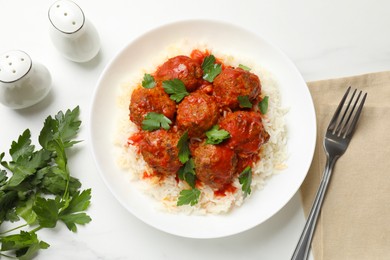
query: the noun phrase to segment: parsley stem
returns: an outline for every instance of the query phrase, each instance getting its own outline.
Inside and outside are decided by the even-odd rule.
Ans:
[[[38,227],[30,231],[30,233],[35,233],[43,228],[42,226],[38,226]]]
[[[65,166],[66,168],[66,178],[67,176],[65,189],[62,199],[63,200],[66,201],[69,196],[69,189],[70,175],[67,165]]]
[[[0,256],[12,259],[17,259],[17,257],[6,255],[7,254],[0,253]]]
[[[27,222],[26,224],[21,225],[16,227],[3,232],[0,232],[0,235],[4,235],[11,232],[24,227],[28,226]]]

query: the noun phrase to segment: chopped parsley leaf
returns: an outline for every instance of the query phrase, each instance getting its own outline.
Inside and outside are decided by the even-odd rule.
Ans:
[[[238,96],[237,99],[239,103],[239,106],[243,108],[252,108],[252,104],[249,99],[249,96],[247,95],[243,96]]]
[[[210,83],[214,81],[215,77],[219,75],[222,71],[222,67],[221,64],[216,64],[215,61],[216,61],[215,56],[211,55],[208,56],[204,58],[202,65],[203,75],[203,79],[204,79]]]
[[[177,206],[188,205],[195,206],[193,205],[197,204],[200,196],[200,190],[199,190],[195,188],[194,189],[184,190],[181,191],[177,202]]]
[[[252,170],[250,166],[247,166],[240,174],[238,178],[239,178],[239,182],[242,186],[242,190],[244,193],[244,197],[251,193],[252,172]]]
[[[142,86],[145,88],[150,89],[155,87],[156,83],[154,77],[152,75],[148,74],[145,73],[144,76],[142,83]]]
[[[189,94],[186,89],[185,84],[179,79],[172,79],[174,80],[169,80],[163,81],[162,85],[166,93],[169,94],[171,99],[178,103],[179,102],[186,96],[189,95]]]
[[[186,131],[180,138],[177,144],[177,148],[179,149],[179,154],[178,156],[181,163],[185,163],[189,160],[190,152],[188,142],[188,131]]]
[[[249,71],[251,70],[251,68],[246,66],[242,64],[238,64],[240,65],[238,67],[244,70]]]
[[[258,105],[260,110],[263,115],[267,113],[268,109],[269,97],[267,96],[266,95]]]
[[[142,129],[144,130],[153,131],[158,129],[161,127],[166,130],[168,130],[172,121],[164,115],[159,113],[151,112],[149,112],[145,117],[143,121],[142,122]]]
[[[227,131],[222,129],[220,130],[218,125],[214,125],[210,130],[206,132],[206,136],[207,138],[206,143],[209,144],[218,144],[222,142],[226,139],[230,138],[230,133]]]
[[[195,188],[196,180],[195,165],[193,160],[191,157],[179,170],[178,175],[179,179],[180,179],[187,182],[192,188]]]

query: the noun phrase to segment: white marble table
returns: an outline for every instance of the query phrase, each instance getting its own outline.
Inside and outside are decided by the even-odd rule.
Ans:
[[[12,110],[0,105],[0,151],[7,151],[11,142],[26,128],[30,128],[35,139],[45,117],[58,111],[80,105],[83,125],[79,138],[85,140],[70,158],[70,167],[73,174],[81,180],[84,188],[93,188],[92,204],[88,212],[94,220],[74,234],[61,225],[54,230],[40,230],[40,237],[51,244],[50,248],[40,252],[38,259],[221,259],[290,259],[304,223],[304,218],[298,193],[279,213],[263,224],[241,234],[219,239],[199,240],[178,237],[161,232],[145,224],[126,211],[115,199],[104,184],[92,159],[87,129],[88,117],[92,94],[99,75],[112,57],[127,43],[147,30],[171,22],[186,19],[214,19],[237,24],[269,40],[285,52],[297,66],[307,81],[359,74],[390,69],[390,37],[388,31],[390,23],[390,2],[385,0],[372,1],[356,0],[335,1],[307,0],[290,1],[286,0],[269,1],[251,0],[243,1],[221,0],[176,1],[172,0],[158,1],[147,0],[137,1],[122,0],[96,1],[81,0],[77,2],[99,31],[102,46],[99,56],[91,62],[80,64],[66,60],[53,48],[48,33],[48,9],[54,1],[0,0],[0,53],[13,49],[24,50],[35,60],[47,66],[53,78],[52,91],[44,101],[26,110]]]

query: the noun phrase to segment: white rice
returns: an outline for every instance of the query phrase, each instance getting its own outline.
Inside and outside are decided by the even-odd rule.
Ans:
[[[180,191],[190,187],[181,180],[178,184],[173,176],[165,178],[161,182],[157,177],[143,178],[144,172],[152,172],[134,146],[127,144],[128,137],[138,131],[137,126],[129,120],[129,104],[132,91],[139,86],[145,73],[151,73],[155,71],[156,67],[164,62],[169,58],[179,55],[189,55],[193,49],[208,50],[226,64],[236,67],[241,64],[251,68],[251,72],[259,76],[261,82],[263,95],[269,96],[268,112],[263,119],[264,126],[270,137],[269,141],[263,146],[260,156],[260,160],[252,169],[253,175],[251,189],[253,194],[262,189],[269,177],[286,168],[287,150],[286,144],[287,137],[284,116],[288,111],[282,108],[278,87],[278,83],[269,72],[249,60],[245,60],[225,54],[211,48],[205,44],[191,44],[185,41],[178,44],[168,47],[166,52],[154,61],[149,68],[140,69],[138,75],[134,75],[133,80],[122,84],[117,102],[119,113],[115,144],[122,149],[118,159],[118,165],[129,173],[130,185],[134,186],[155,198],[160,203],[156,203],[161,210],[172,212],[181,212],[189,214],[217,214],[226,213],[250,199],[250,195],[245,198],[237,178],[232,184],[237,188],[233,194],[228,192],[226,196],[215,196],[213,190],[204,184],[198,204],[194,206],[176,206]]]

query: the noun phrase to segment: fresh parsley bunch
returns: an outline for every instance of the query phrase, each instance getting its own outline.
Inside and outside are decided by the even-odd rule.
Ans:
[[[31,142],[31,134],[29,129],[25,130],[19,137],[17,141],[12,142],[9,152],[12,161],[4,161],[5,153],[0,153],[0,164],[5,168],[0,170],[0,256],[6,256],[21,259],[32,259],[39,250],[48,248],[49,244],[38,239],[37,231],[44,228],[54,228],[59,221],[64,223],[73,233],[77,231],[77,224],[82,225],[90,222],[91,218],[84,212],[89,207],[91,196],[91,189],[80,191],[81,184],[78,180],[70,175],[66,150],[79,142],[74,140],[79,130],[81,123],[79,119],[79,106],[71,110],[67,110],[65,114],[60,111],[53,117],[47,117],[39,136],[39,143],[41,148],[37,149]],[[25,223],[5,231],[1,229],[4,222],[24,222]],[[21,231],[16,233],[17,229]]]

